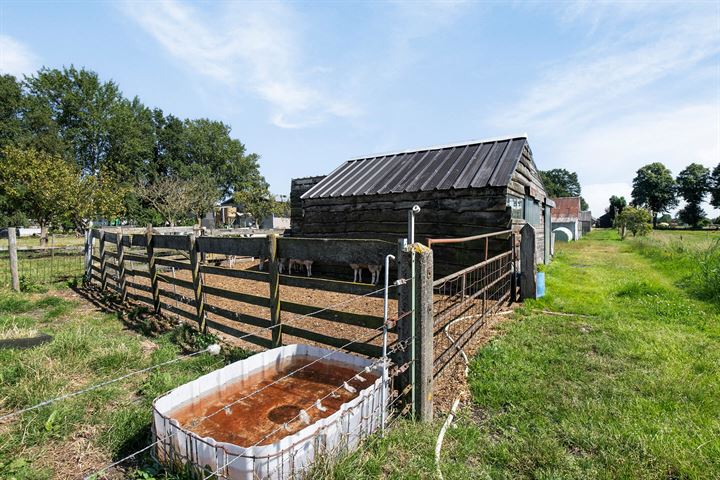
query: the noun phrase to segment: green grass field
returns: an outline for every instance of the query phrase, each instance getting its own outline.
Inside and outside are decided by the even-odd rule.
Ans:
[[[663,252],[665,242],[679,240],[675,231],[621,242],[614,231],[597,231],[579,242],[559,246],[559,253],[546,270],[548,295],[543,299],[527,303],[511,322],[505,323],[500,334],[472,362],[470,378],[474,404],[466,406],[446,439],[441,466],[446,479],[485,478],[578,478],[635,479],[720,478],[720,314],[717,303],[700,299],[687,283],[694,270],[692,255],[700,249],[699,244],[720,238],[717,233],[681,232],[690,249],[683,253]],[[344,460],[330,477],[339,479],[406,478],[430,478],[434,475],[433,450],[441,419],[431,426],[405,425],[364,451]],[[572,313],[578,316],[543,315],[542,310]]]
[[[474,402],[464,406],[445,440],[441,466],[445,478],[633,479],[720,478],[720,304],[697,284],[707,277],[701,259],[712,258],[718,234],[703,232],[657,232],[648,238],[630,238],[621,243],[614,231],[597,231],[581,241],[559,246],[555,260],[546,268],[548,296],[526,303],[472,362],[470,380]],[[177,356],[189,340],[177,331],[155,334],[151,317],[139,316],[130,322],[131,330],[114,315],[100,314],[79,303],[46,295],[0,293],[0,329],[36,329],[55,335],[55,342],[24,352],[0,350],[0,412],[5,412]],[[155,396],[241,356],[233,351],[225,359],[204,355],[23,416],[17,421],[0,425],[0,478],[33,479],[60,477],[117,459],[149,443],[150,403]],[[426,426],[406,420],[332,467],[317,468],[313,479],[422,479],[435,477],[434,445],[443,417]],[[138,467],[125,471],[132,478],[175,478],[159,472],[148,456],[143,456]],[[563,312],[570,316],[549,315],[542,311]]]
[[[186,351],[203,348],[213,339],[194,336],[186,329],[178,327],[163,333],[151,317],[138,310],[120,320],[116,315],[99,313],[77,302],[48,295],[5,293],[0,293],[0,332],[13,329],[41,331],[54,336],[53,342],[28,350],[0,349],[0,415],[152,365],[169,360]],[[246,355],[242,350],[227,350],[220,357],[202,354],[82,395],[30,412],[0,424],[0,479],[18,479],[79,478],[150,443],[151,400],[167,391]],[[157,467],[148,455],[139,456],[139,464],[125,464],[125,474],[131,478],[151,478]],[[121,478],[116,472],[112,478]]]

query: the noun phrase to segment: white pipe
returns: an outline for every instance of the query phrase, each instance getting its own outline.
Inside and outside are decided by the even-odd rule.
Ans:
[[[421,209],[418,205],[414,205],[408,212],[408,242],[411,246],[415,241],[415,215],[419,213]]]
[[[388,362],[387,355],[388,333],[388,306],[389,276],[389,270],[390,260],[396,258],[390,254],[385,257],[385,275],[384,298],[384,311],[383,334],[382,356],[383,360],[382,380],[381,401],[381,432],[384,433],[386,417],[386,392],[388,380]]]
[[[460,399],[458,396],[453,403],[449,414],[441,429],[436,443],[435,454],[436,471],[439,479],[443,480],[443,476],[440,467],[440,456],[443,440],[447,429],[451,424],[457,409],[459,405]]]

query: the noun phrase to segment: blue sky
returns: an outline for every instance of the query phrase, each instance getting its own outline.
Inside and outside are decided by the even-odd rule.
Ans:
[[[42,66],[82,65],[119,84],[126,97],[139,96],[145,104],[182,117],[219,119],[231,125],[234,135],[262,157],[260,166],[274,193],[288,193],[290,178],[328,173],[345,159],[364,154],[527,132],[539,169],[564,168],[578,172],[585,195],[595,215],[601,214],[611,194],[629,195],[635,170],[648,162],[662,161],[676,174],[692,161],[712,167],[720,161],[720,2],[409,2],[89,2],[41,2],[0,0],[0,72],[19,75],[32,73]]]

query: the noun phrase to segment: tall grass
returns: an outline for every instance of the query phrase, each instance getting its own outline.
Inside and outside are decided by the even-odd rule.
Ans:
[[[686,290],[698,298],[711,301],[720,305],[720,239],[717,235],[704,237],[656,235],[639,239],[631,244],[633,248],[644,256],[658,261],[658,265],[667,270],[673,272],[673,277],[677,276],[677,272],[682,272],[678,286]]]

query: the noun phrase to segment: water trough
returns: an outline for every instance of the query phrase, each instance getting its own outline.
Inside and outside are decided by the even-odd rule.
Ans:
[[[383,396],[382,366],[379,362],[338,351],[303,345],[289,345],[260,353],[217,370],[181,386],[153,401],[154,418],[153,423],[158,460],[176,465],[233,480],[301,478],[319,456],[332,456],[355,448],[363,438],[380,428]]]

